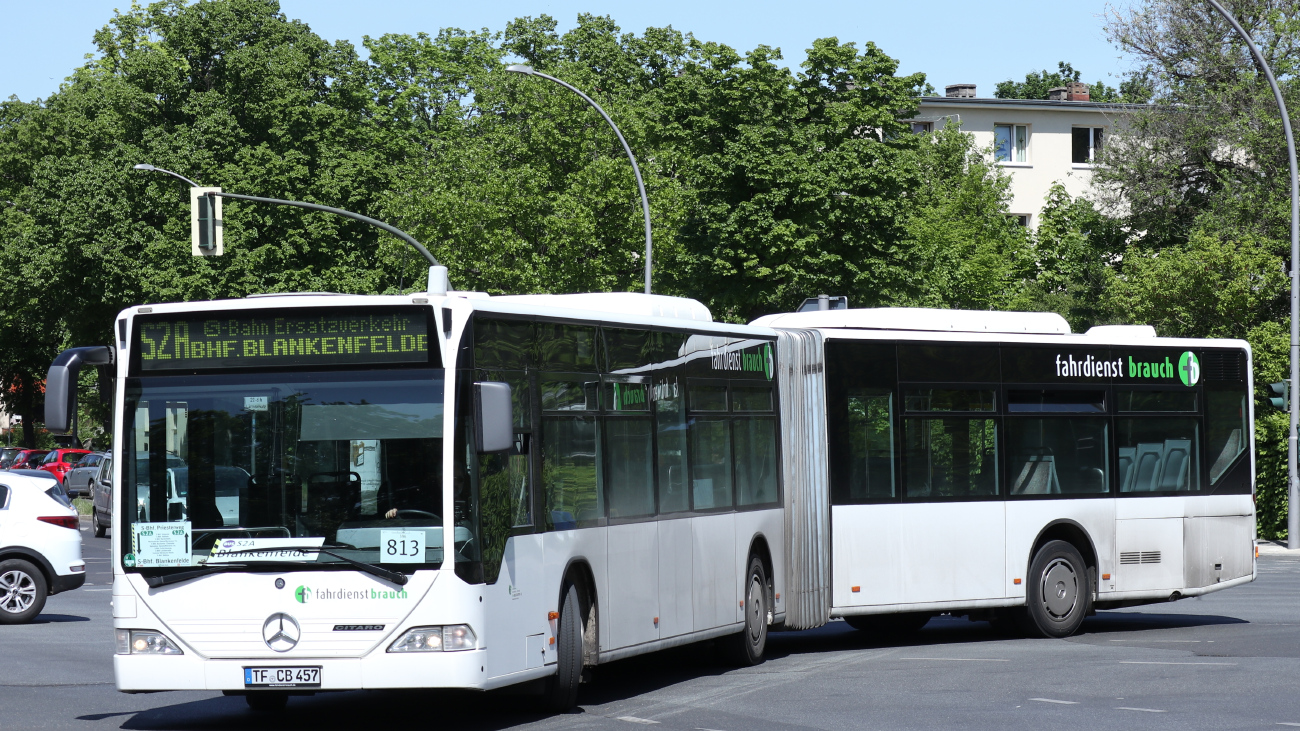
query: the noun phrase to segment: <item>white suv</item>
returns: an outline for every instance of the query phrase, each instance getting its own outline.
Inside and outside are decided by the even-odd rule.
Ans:
[[[0,471],[0,624],[26,623],[38,616],[45,604],[47,596],[80,587],[85,582],[85,564],[82,558],[79,518],[63,489],[53,477],[38,477]]]

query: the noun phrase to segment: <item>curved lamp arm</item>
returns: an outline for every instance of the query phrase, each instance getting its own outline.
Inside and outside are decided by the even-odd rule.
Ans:
[[[644,290],[646,294],[651,294],[652,250],[651,219],[650,210],[641,172],[630,147],[619,129],[606,112],[592,99],[579,89],[555,77],[537,71],[528,65],[516,64],[505,67],[506,71],[543,78],[555,83],[577,94],[600,114],[614,131],[632,165],[642,204],[645,230],[645,275]]]

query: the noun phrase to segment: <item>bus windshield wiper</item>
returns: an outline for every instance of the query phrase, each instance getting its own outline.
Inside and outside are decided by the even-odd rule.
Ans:
[[[235,564],[231,563],[208,566],[192,570],[163,575],[145,576],[145,581],[150,588],[156,588],[197,578],[234,569],[248,569],[248,564]]]
[[[224,552],[220,555],[226,556],[239,554],[262,553],[268,550],[314,552],[324,554],[340,560],[362,571],[400,586],[405,584],[409,581],[407,575],[375,565],[356,560],[319,546],[278,546],[273,549],[259,548],[244,549]],[[343,547],[332,544],[331,547]],[[240,567],[247,568],[246,564]]]

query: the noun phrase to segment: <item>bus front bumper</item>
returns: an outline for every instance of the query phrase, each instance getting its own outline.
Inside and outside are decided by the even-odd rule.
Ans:
[[[363,658],[320,658],[287,656],[279,659],[206,659],[191,654],[166,656],[144,655],[114,655],[114,666],[117,689],[122,692],[145,692],[171,690],[260,691],[269,689],[245,687],[245,668],[320,667],[320,687],[284,688],[292,692],[332,691],[393,688],[448,688],[481,689],[486,685],[486,649],[454,652],[398,653],[377,652]]]

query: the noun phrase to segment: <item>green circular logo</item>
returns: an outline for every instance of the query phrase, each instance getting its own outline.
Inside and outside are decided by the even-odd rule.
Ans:
[[[128,568],[134,567],[136,564],[136,558],[134,553],[127,553],[124,557],[123,562],[124,566]]]
[[[1190,351],[1185,351],[1180,357],[1178,364],[1178,372],[1181,382],[1186,386],[1194,386],[1199,380],[1201,368],[1198,360],[1194,353]]]
[[[771,380],[773,376],[774,366],[772,348],[770,344],[766,344],[764,347],[764,365],[765,375],[768,380]]]
[[[311,589],[301,584],[295,591],[295,599],[300,603],[306,604],[311,594]]]

